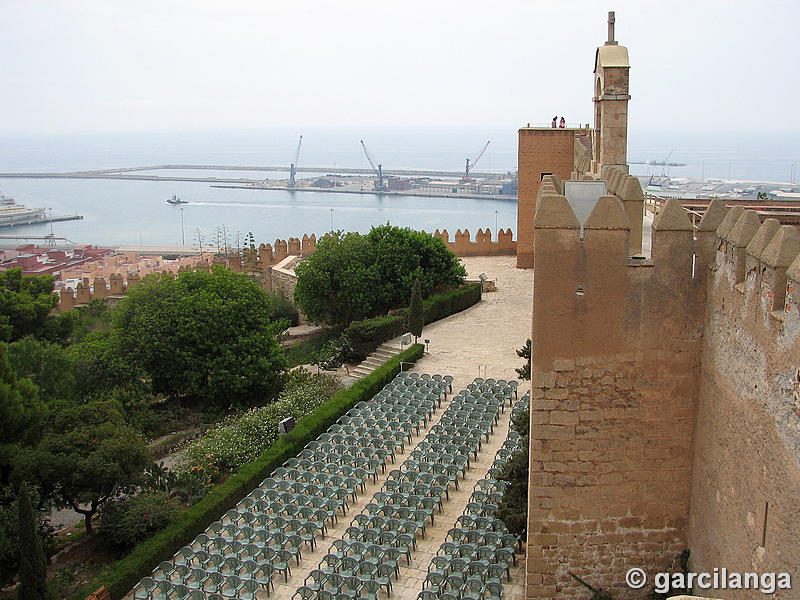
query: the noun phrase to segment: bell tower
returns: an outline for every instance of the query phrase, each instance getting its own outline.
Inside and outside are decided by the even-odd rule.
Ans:
[[[627,48],[619,45],[615,38],[615,14],[612,10],[608,15],[608,39],[603,46],[597,48],[594,71],[594,125],[592,170],[596,175],[600,174],[602,164],[616,166],[627,172],[627,131],[629,91],[629,72],[630,68]]]

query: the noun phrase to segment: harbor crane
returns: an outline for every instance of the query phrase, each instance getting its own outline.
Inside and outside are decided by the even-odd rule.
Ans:
[[[363,148],[365,154],[372,168],[377,175],[378,179],[378,184],[376,188],[377,191],[385,191],[385,187],[383,179],[382,168],[381,164],[376,165],[367,148],[362,138],[360,142]]]
[[[301,134],[300,136],[294,161],[290,166],[290,176],[288,184],[289,187],[294,187],[296,184],[295,178],[296,174],[296,168],[299,162],[299,158],[303,136]]]
[[[486,143],[481,150],[477,155],[471,162],[469,158],[466,158],[466,163],[465,174],[461,181],[465,182],[470,181],[470,171],[477,163],[483,155],[490,144],[490,140],[486,142]]]

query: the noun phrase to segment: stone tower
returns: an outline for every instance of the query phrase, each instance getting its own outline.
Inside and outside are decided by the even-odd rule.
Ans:
[[[627,47],[618,45],[614,38],[615,15],[611,10],[608,20],[608,41],[596,51],[594,74],[594,96],[595,114],[594,153],[592,164],[592,171],[598,176],[602,165],[614,165],[628,172],[627,159],[627,132],[629,89],[629,63]]]

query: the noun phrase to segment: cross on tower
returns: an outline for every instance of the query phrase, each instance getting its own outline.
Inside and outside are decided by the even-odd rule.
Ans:
[[[614,38],[615,12],[613,11],[609,11],[608,16],[608,39],[605,45],[618,45]]]

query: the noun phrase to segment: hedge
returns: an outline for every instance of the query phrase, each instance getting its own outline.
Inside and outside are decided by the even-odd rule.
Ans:
[[[359,402],[369,400],[388,383],[392,380],[401,369],[400,362],[413,363],[423,355],[424,346],[416,344],[388,361],[372,373],[349,388],[338,392],[325,404],[299,420],[291,432],[283,436],[256,460],[240,469],[237,473],[211,491],[203,500],[181,513],[177,519],[163,530],[135,547],[129,555],[111,565],[92,582],[71,595],[71,600],[83,600],[103,585],[109,589],[112,600],[118,600],[125,596],[141,578],[148,575],[159,562],[170,559],[180,547],[188,544],[211,523],[233,507],[275,469],[288,459],[297,455],[307,443],[320,435],[342,415]]]
[[[401,335],[406,331],[407,309],[401,309],[396,314],[353,322],[342,332],[348,335],[357,358],[362,360],[373,351],[382,343]],[[425,325],[466,309],[480,301],[481,297],[481,283],[476,283],[434,295],[423,301],[423,311]]]

